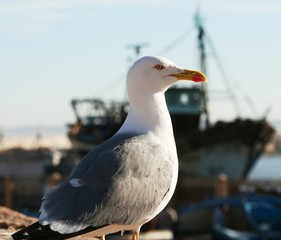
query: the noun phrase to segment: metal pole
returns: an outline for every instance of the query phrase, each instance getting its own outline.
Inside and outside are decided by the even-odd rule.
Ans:
[[[198,38],[200,57],[200,69],[206,76],[207,72],[206,61],[205,40],[205,33],[200,15],[199,16],[199,12],[197,12],[197,13],[195,16],[195,22],[198,29]],[[202,91],[203,107],[203,112],[205,116],[205,123],[207,128],[211,127],[210,126],[210,123],[208,109],[208,92],[207,88],[206,83],[202,83],[201,86]]]

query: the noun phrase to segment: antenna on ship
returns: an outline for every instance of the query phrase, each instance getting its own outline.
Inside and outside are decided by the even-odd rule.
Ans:
[[[198,30],[198,44],[200,55],[200,70],[205,74],[207,74],[206,63],[206,58],[205,39],[205,32],[202,21],[202,16],[201,18],[200,14],[198,10],[195,15],[195,23]],[[204,121],[206,128],[209,128],[210,126],[210,122],[208,110],[208,95],[206,83],[202,83],[201,85],[202,91],[203,109],[202,113],[203,112]]]
[[[128,59],[129,66],[131,66],[134,61],[138,58],[140,57],[142,49],[145,47],[147,47],[150,45],[147,43],[138,43],[134,44],[128,44],[127,43],[126,48],[131,49],[133,49],[135,54],[133,57],[129,56]]]
[[[128,43],[127,48],[134,49],[135,53],[136,58],[137,57],[140,56],[142,48],[147,47],[150,45],[147,43],[138,43],[136,44],[129,44]]]

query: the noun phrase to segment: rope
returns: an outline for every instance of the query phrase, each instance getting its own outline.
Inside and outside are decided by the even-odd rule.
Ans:
[[[174,40],[159,51],[155,54],[158,55],[160,55],[165,54],[170,51],[176,47],[182,42],[194,31],[194,27],[192,27],[186,31]]]

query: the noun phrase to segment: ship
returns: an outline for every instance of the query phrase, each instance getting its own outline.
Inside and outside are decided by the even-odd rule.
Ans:
[[[201,86],[181,86],[177,85],[170,88],[165,93],[166,101],[170,114],[174,130],[174,134],[178,152],[180,171],[181,175],[192,177],[213,178],[223,174],[227,175],[231,179],[245,179],[259,158],[263,154],[266,145],[269,141],[274,133],[274,129],[266,119],[266,117],[256,119],[242,118],[238,117],[229,122],[221,121],[211,124],[209,119],[208,96],[208,91],[204,82]],[[107,102],[97,98],[89,98],[87,99],[73,99],[71,104],[76,117],[76,121],[68,126],[68,136],[72,144],[73,149],[81,157],[86,154],[89,150],[100,144],[114,135],[124,122],[129,108],[128,101],[118,101]],[[202,72],[206,73],[206,49],[205,30],[198,16],[196,23],[198,31],[198,42],[200,57],[200,67]],[[84,114],[79,110],[88,109]]]

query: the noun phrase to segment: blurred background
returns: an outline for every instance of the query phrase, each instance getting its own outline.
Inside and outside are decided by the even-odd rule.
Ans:
[[[191,167],[196,173],[192,181],[198,193],[193,201],[200,201],[208,197],[226,197],[214,189],[218,177],[222,175],[231,181],[226,194],[257,190],[275,195],[280,195],[281,163],[280,151],[281,115],[281,33],[280,29],[281,15],[281,3],[277,0],[211,0],[137,0],[133,1],[125,0],[106,1],[96,0],[38,0],[16,1],[1,0],[0,5],[0,156],[1,199],[0,203],[32,215],[40,205],[41,197],[45,189],[63,180],[79,160],[89,149],[107,138],[121,125],[127,110],[125,82],[127,69],[137,58],[147,55],[158,55],[168,58],[181,67],[200,70],[206,72],[209,82],[199,88],[189,85],[180,84],[166,96],[174,125],[176,140],[187,136],[178,135],[182,126],[188,123],[196,127],[191,136],[198,140],[178,146],[180,156],[188,158],[185,151],[194,148],[199,149],[193,157],[203,153],[211,156],[207,163],[203,161]],[[179,96],[179,104],[187,109],[183,114],[187,119],[179,118],[178,108],[173,108],[177,103],[173,96]],[[87,123],[77,107],[85,103],[91,105],[81,109],[86,115]],[[102,125],[102,129],[89,129],[89,120],[96,126]],[[117,123],[109,131],[104,121]],[[219,145],[230,136],[234,137],[226,146]],[[229,159],[229,165],[213,159]],[[176,201],[175,207],[191,201]],[[198,103],[188,108],[193,97]],[[110,118],[103,119],[108,112],[112,112]],[[207,135],[213,138],[201,143]],[[205,184],[211,178],[215,185]],[[261,188],[257,182],[267,181]],[[236,151],[245,155],[232,155]],[[204,97],[198,100],[197,92]],[[190,190],[191,186],[180,185]],[[182,95],[175,95],[177,91]]]

